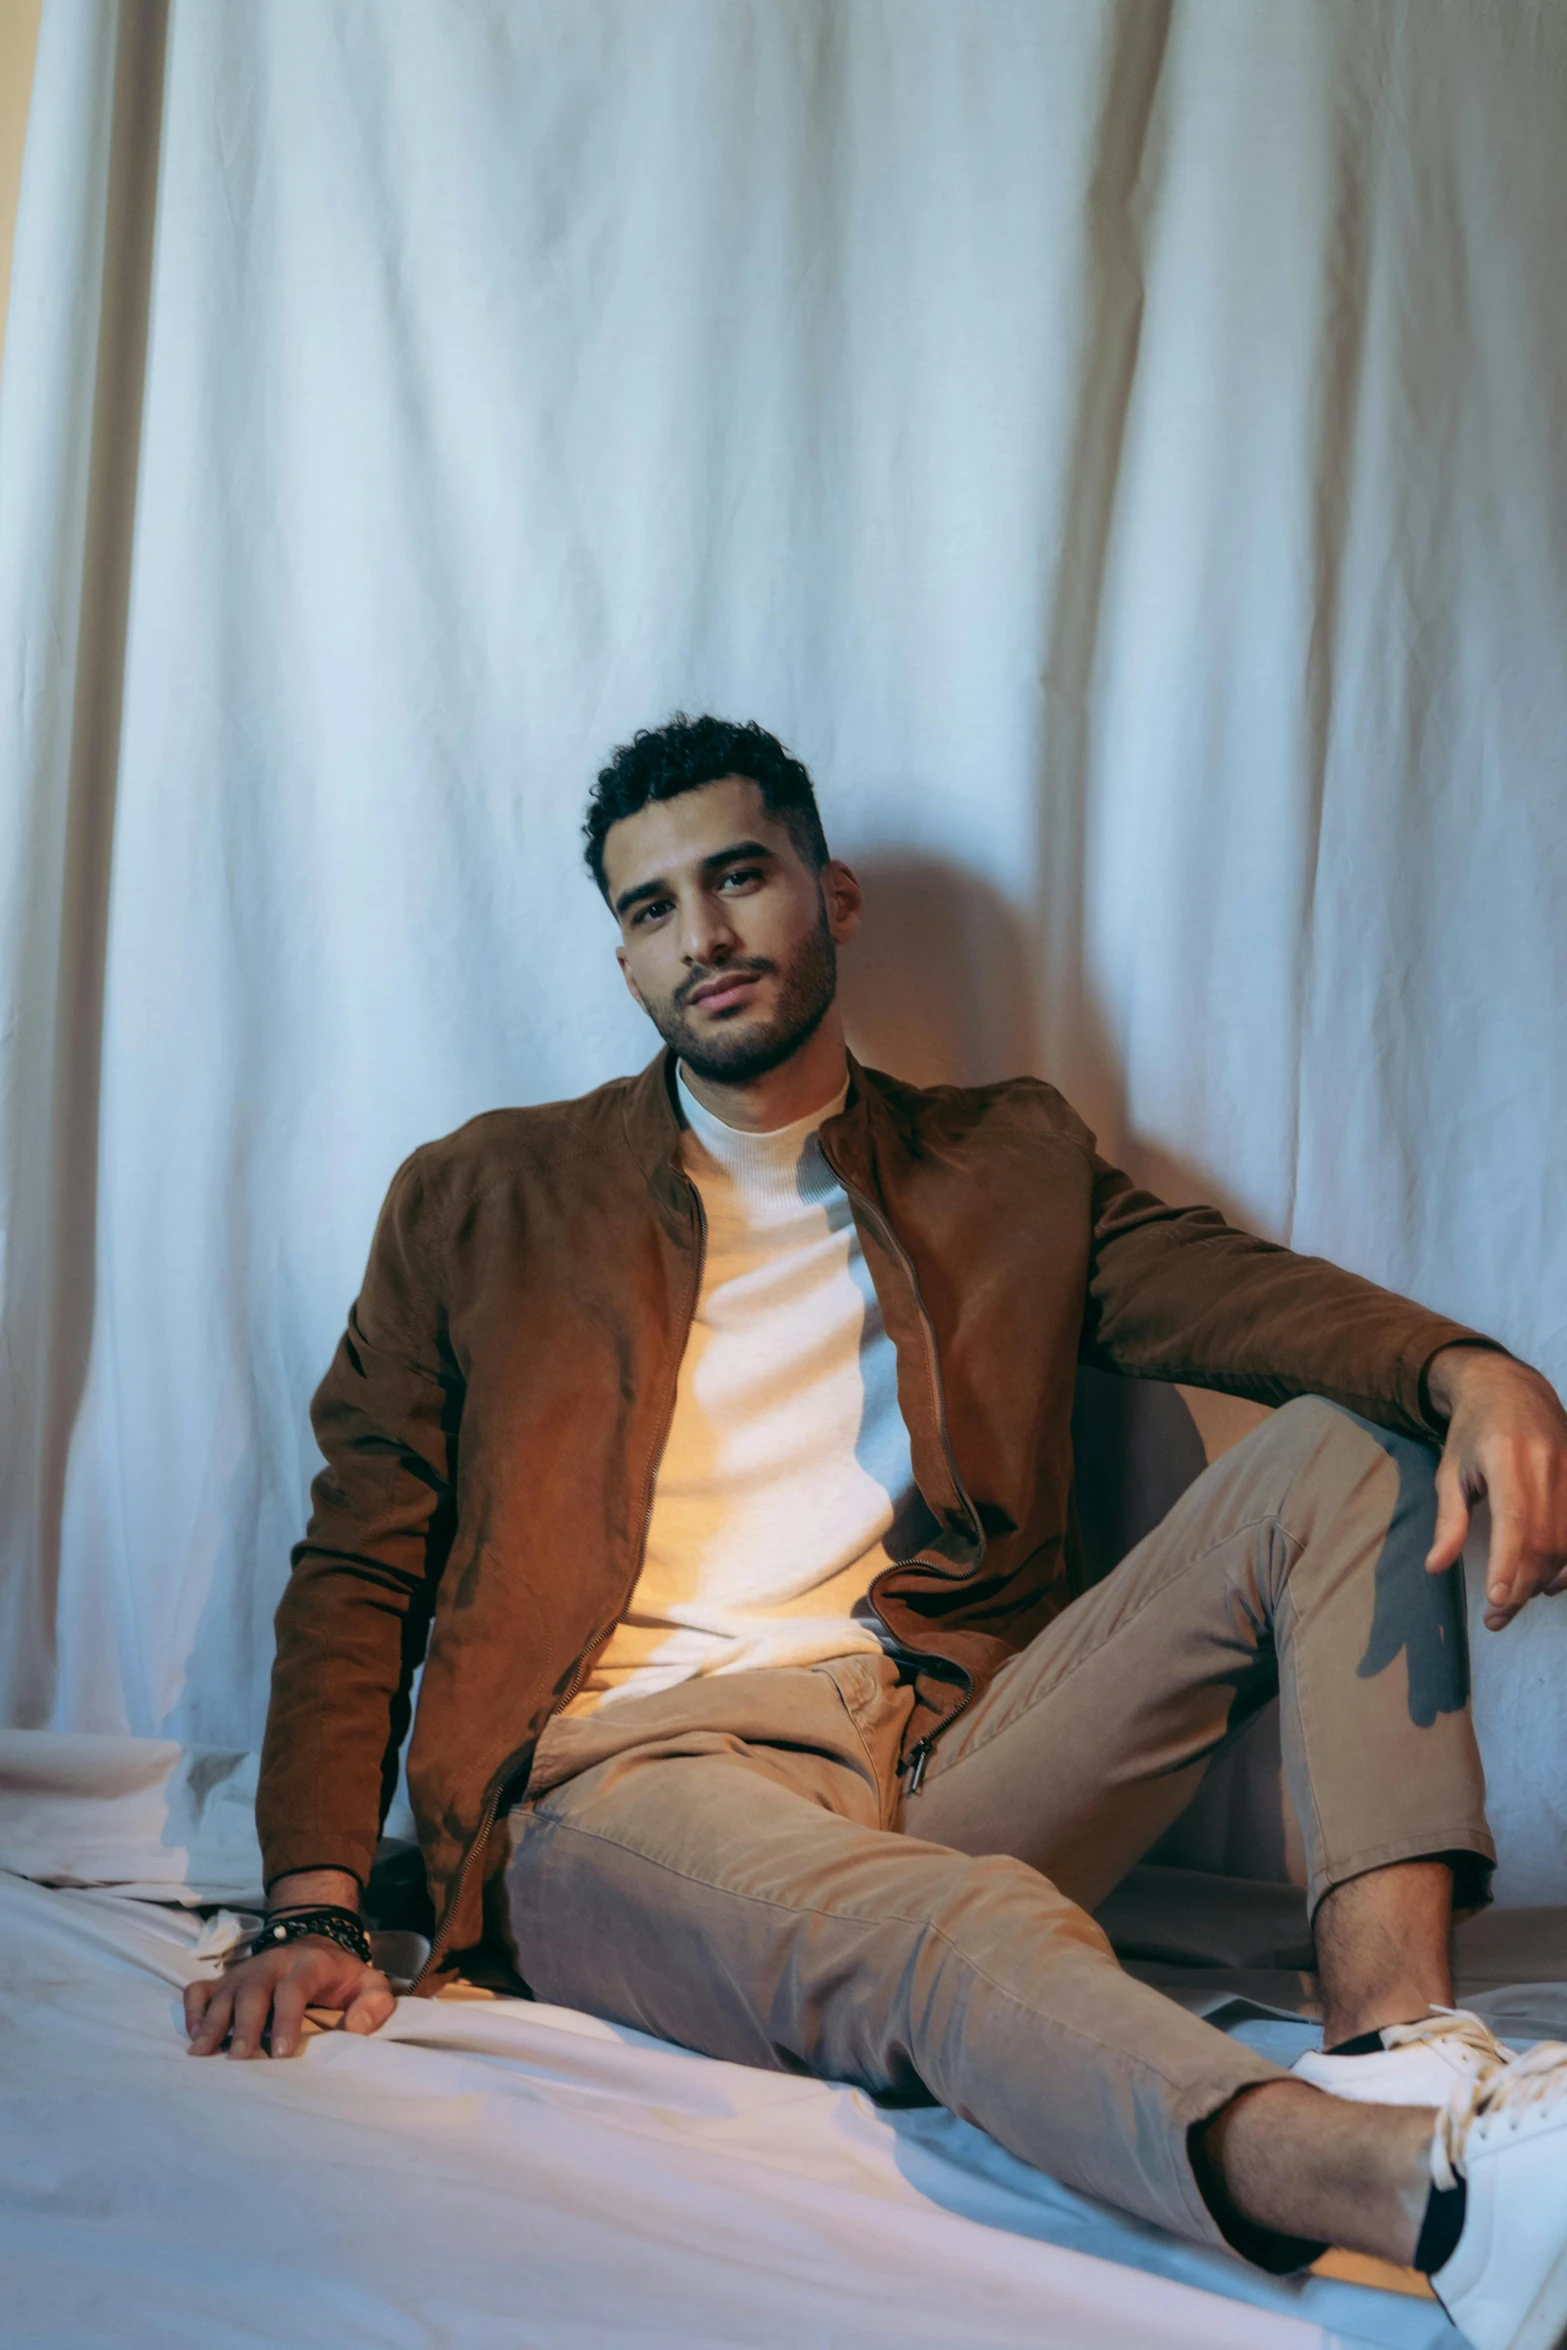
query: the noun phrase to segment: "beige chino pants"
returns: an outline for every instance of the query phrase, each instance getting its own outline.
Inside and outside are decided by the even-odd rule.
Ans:
[[[1198,2241],[1221,2242],[1188,2158],[1191,2127],[1277,2067],[1124,1973],[1089,1912],[1178,1814],[1225,1743],[1277,1689],[1287,1784],[1304,1832],[1313,1906],[1334,1883],[1403,1858],[1459,1854],[1472,1899],[1494,1856],[1468,1709],[1461,1578],[1424,1573],[1434,1514],[1431,1453],[1315,1398],[1291,1403],[1202,1476],[1155,1531],[1006,1666],[933,1747],[922,1790],[906,1799],[895,1767],[911,1697],[893,1660],[855,1654],[815,1668],[718,1675],[548,1727],[525,1801],[510,1816],[498,1920],[520,1972],[540,1998],[580,2007],[719,2057],[933,2097],[1054,2177]]]

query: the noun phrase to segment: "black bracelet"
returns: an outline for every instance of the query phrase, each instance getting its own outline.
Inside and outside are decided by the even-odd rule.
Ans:
[[[363,1923],[356,1913],[343,1907],[328,1905],[298,1909],[268,1919],[243,1947],[247,1956],[312,1935],[329,1939],[367,1965],[373,1964],[371,1945]]]

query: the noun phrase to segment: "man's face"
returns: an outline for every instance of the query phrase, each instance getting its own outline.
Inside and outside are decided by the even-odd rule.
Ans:
[[[731,776],[646,807],[611,826],[603,850],[608,896],[622,931],[618,957],[631,991],[663,1037],[697,1077],[719,1084],[746,1084],[779,1066],[815,1032],[836,993],[836,948],[858,927],[859,893],[849,869],[834,861],[818,875],[801,856],[784,825],[767,814],[759,787],[747,777]]]

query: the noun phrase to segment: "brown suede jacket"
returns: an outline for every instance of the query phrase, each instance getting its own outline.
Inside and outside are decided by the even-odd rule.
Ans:
[[[409,1720],[411,1677],[425,1663],[407,1775],[439,1926],[430,1969],[480,1939],[485,1846],[498,1809],[518,1799],[543,1725],[568,1699],[632,1593],[700,1277],[705,1233],[699,1199],[682,1168],[669,1058],[567,1103],[493,1112],[413,1154],[393,1179],[349,1325],[312,1408],[325,1464],[283,1601],[257,1808],[267,1878],[328,1865],[367,1878]],[[1078,1362],[1277,1402],[1315,1391],[1415,1437],[1441,1438],[1423,1375],[1438,1349],[1477,1334],[1331,1266],[1245,1235],[1209,1208],[1170,1209],[1097,1158],[1089,1131],[1057,1092],[1039,1081],[921,1089],[854,1065],[848,1105],[821,1129],[821,1147],[847,1192],[889,1333],[929,1539],[876,1579],[869,1597],[918,1681],[905,1761],[1075,1594],[1070,1417]]]

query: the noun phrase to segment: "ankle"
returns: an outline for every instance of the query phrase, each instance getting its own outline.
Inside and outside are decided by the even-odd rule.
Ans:
[[[1312,1923],[1324,2015],[1324,2047],[1394,2023],[1417,2020],[1433,2006],[1453,2003],[1450,1945],[1452,1873],[1446,1862],[1431,1860],[1391,1865],[1344,1881],[1331,1888],[1318,1905]]]
[[[1432,2110],[1351,2104],[1295,2081],[1278,2081],[1244,2091],[1206,2124],[1192,2144],[1200,2185],[1221,2230],[1244,2251],[1253,2232],[1360,2251],[1407,2267],[1420,2239],[1431,2188],[1430,2149],[1437,2116]]]

